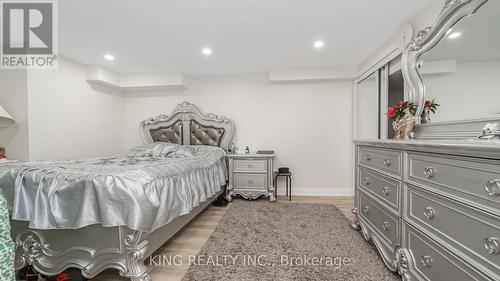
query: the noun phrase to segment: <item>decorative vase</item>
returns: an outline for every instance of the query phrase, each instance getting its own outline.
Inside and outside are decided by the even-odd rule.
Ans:
[[[408,140],[413,139],[413,130],[415,126],[416,122],[416,119],[414,115],[410,112],[409,108],[405,108],[404,113],[405,113],[403,117],[394,121],[392,125],[395,132],[395,133],[394,139],[401,139]]]
[[[415,116],[411,113],[409,108],[404,109],[404,116],[401,120],[401,137],[402,139],[407,140],[413,139],[414,135],[413,134],[413,130],[415,126],[416,122],[416,120]]]
[[[392,125],[394,132],[394,139],[401,139],[401,133],[400,118],[398,118],[394,121],[393,121]]]
[[[401,139],[401,133],[402,135],[401,129],[397,129],[399,130],[395,130],[394,139]]]
[[[413,131],[413,130],[415,126],[415,121],[411,121],[413,122],[408,122],[406,123],[402,126],[400,134],[401,134],[401,138],[405,140],[409,140],[414,138]]]
[[[423,124],[427,124],[431,123],[430,115],[430,111],[429,107],[425,106],[423,111],[421,115],[421,123]]]

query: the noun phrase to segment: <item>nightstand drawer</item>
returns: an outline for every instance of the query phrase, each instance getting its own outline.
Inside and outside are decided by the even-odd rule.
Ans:
[[[237,172],[267,172],[267,160],[234,160],[234,171]]]
[[[267,175],[265,174],[234,174],[234,180],[236,189],[237,188],[265,188],[267,185]]]

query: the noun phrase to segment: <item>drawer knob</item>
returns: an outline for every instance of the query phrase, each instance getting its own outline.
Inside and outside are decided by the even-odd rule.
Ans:
[[[254,183],[253,180],[249,180],[248,182],[249,184],[253,184]]]
[[[370,183],[368,178],[364,178],[363,182],[364,184],[364,185],[368,186]]]
[[[491,237],[489,238],[485,238],[483,242],[483,244],[488,253],[492,255],[498,255],[500,250],[500,243],[498,239],[496,238]]]
[[[387,231],[390,229],[390,224],[388,222],[384,222],[383,224],[383,228],[386,232]]]
[[[499,196],[500,194],[500,179],[495,179],[488,181],[484,187],[487,193],[491,196]]]
[[[384,161],[383,162],[386,167],[392,166],[391,165],[391,160],[389,159],[384,159]]]
[[[371,155],[369,154],[365,154],[365,157],[366,161],[370,161],[371,159]]]
[[[367,206],[365,206],[363,210],[364,214],[368,214],[369,212],[369,207]]]
[[[366,185],[370,185],[370,180],[367,178],[366,177],[363,181],[364,184]]]
[[[389,187],[384,187],[382,191],[382,194],[386,196],[389,195]]]
[[[424,267],[431,267],[431,266],[433,262],[432,258],[429,256],[422,256],[421,258],[421,262]]]
[[[254,166],[252,164],[248,164],[248,168],[252,168]]]
[[[424,215],[427,220],[430,220],[434,218],[435,214],[434,209],[432,207],[428,207],[424,209]]]
[[[433,178],[435,174],[436,171],[434,167],[427,167],[425,168],[424,169],[424,173],[425,177],[429,178]]]

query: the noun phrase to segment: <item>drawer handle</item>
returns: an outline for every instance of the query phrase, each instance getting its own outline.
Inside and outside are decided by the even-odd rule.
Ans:
[[[367,186],[371,183],[370,182],[368,178],[364,178],[363,183],[365,183],[363,184]]]
[[[424,173],[425,177],[429,178],[433,178],[435,174],[436,171],[434,167],[427,167],[425,168],[424,169]]]
[[[421,258],[421,262],[424,267],[431,267],[431,266],[433,262],[432,258],[429,256],[422,256]]]
[[[365,154],[365,157],[366,161],[370,161],[371,159],[371,155],[369,154]]]
[[[248,164],[248,168],[252,168],[254,166],[252,164]]]
[[[483,242],[483,244],[488,253],[492,255],[498,255],[500,251],[500,243],[498,239],[496,238],[491,237],[489,238],[485,238]]]
[[[253,180],[249,180],[248,182],[249,184],[253,184],[255,182]]]
[[[369,207],[367,206],[365,206],[363,210],[364,214],[368,214],[369,212]]]
[[[389,159],[384,159],[384,161],[383,162],[386,167],[392,166],[391,165],[391,160]]]
[[[495,179],[488,181],[484,187],[487,193],[491,196],[499,196],[500,194],[500,179]]]
[[[386,232],[387,231],[390,229],[390,224],[388,222],[384,222],[383,224],[383,228]]]
[[[424,210],[424,215],[427,220],[430,220],[434,218],[435,214],[434,209],[431,207],[426,207]]]
[[[382,194],[386,196],[389,195],[389,187],[384,187],[382,191]]]

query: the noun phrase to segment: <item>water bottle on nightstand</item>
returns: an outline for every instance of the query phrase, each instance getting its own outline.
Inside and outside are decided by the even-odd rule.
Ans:
[[[236,153],[236,147],[234,143],[235,142],[232,142],[229,147],[228,150],[229,153],[232,154]]]

